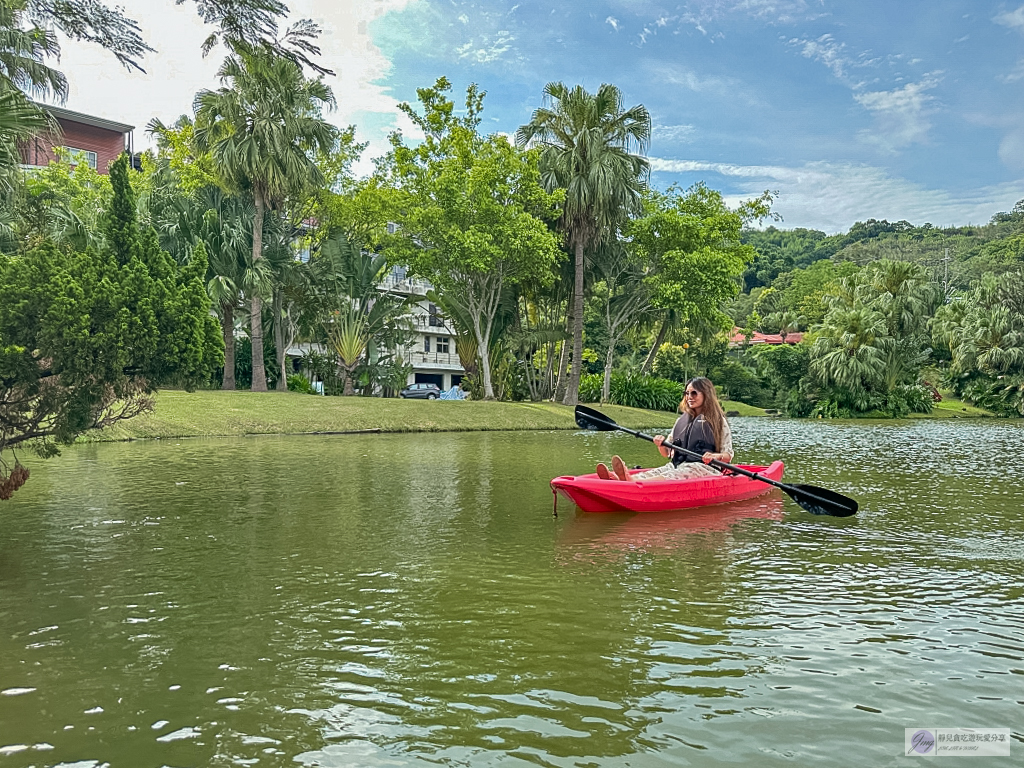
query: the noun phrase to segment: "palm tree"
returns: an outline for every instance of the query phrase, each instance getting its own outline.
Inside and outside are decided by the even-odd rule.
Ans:
[[[68,84],[64,74],[44,64],[47,57],[59,57],[60,49],[58,36],[55,30],[46,25],[33,23],[25,0],[0,0],[0,86],[12,90],[20,90],[30,94],[43,95],[51,93],[62,101],[67,97]]]
[[[15,180],[17,170],[21,162],[18,144],[29,139],[38,132],[48,127],[50,123],[46,115],[24,96],[21,92],[7,84],[0,77],[0,199],[8,198],[18,186]],[[4,209],[10,208],[5,205]]]
[[[322,119],[321,108],[335,104],[331,89],[320,80],[306,79],[296,62],[272,54],[265,49],[236,44],[217,74],[225,85],[216,91],[202,90],[195,99],[197,145],[212,156],[216,169],[231,187],[251,193],[255,207],[252,224],[252,264],[254,268],[263,257],[263,224],[266,211],[279,209],[288,196],[322,184],[323,176],[309,155],[312,150],[330,151],[337,129]],[[253,375],[252,390],[266,392],[267,386],[263,358],[262,294],[252,292],[250,313]]]
[[[928,316],[932,314],[942,295],[938,286],[932,283],[924,266],[910,262],[883,260],[875,263],[868,280],[873,292],[872,301],[886,316],[889,335],[904,336],[922,332]]]
[[[857,410],[865,410],[869,407],[872,391],[876,389],[884,372],[886,361],[878,342],[885,336],[885,321],[881,314],[867,307],[847,309],[838,307],[827,315],[811,351],[810,369],[820,382],[851,402]]]
[[[408,298],[380,291],[378,287],[388,264],[384,256],[362,248],[338,230],[329,234],[302,272],[303,282],[298,290],[297,303],[301,308],[299,328],[307,338],[323,338],[324,333],[338,361],[344,377],[344,395],[354,394],[352,376],[361,360],[375,358],[380,349],[399,350],[405,344],[410,331],[405,314]]]
[[[584,252],[610,236],[625,215],[639,210],[649,168],[647,159],[630,151],[644,152],[650,139],[651,121],[649,113],[642,104],[623,111],[621,91],[613,85],[602,84],[593,95],[580,86],[570,88],[559,82],[551,82],[543,89],[547,106],[535,110],[529,123],[517,129],[516,141],[521,147],[536,142],[541,148],[541,169],[544,185],[549,190],[564,189],[566,193],[560,224],[575,257],[573,309],[573,366],[564,402],[572,406],[577,402],[582,364],[584,277]]]
[[[217,187],[202,187],[191,195],[173,194],[165,205],[151,206],[154,225],[161,237],[162,244],[180,264],[188,261],[195,246],[203,242],[208,256],[207,291],[220,318],[225,349],[225,362],[221,389],[235,390],[235,313],[241,308],[244,279],[251,252],[252,203],[244,198],[227,194]]]
[[[777,330],[784,344],[789,334],[798,332],[801,326],[806,322],[806,318],[803,316],[791,311],[782,311],[769,314],[765,319],[766,325]]]

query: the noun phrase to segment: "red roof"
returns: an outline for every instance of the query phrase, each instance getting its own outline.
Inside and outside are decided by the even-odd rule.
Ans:
[[[790,344],[798,344],[802,339],[804,333],[796,332],[792,332],[787,334],[784,341],[781,334],[765,334],[756,332],[751,335],[748,342],[745,332],[734,326],[729,344],[731,346],[740,346],[745,344],[756,345],[761,344],[776,345],[785,343]]]

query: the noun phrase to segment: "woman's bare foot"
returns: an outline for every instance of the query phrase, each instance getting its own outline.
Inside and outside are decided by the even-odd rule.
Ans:
[[[625,481],[629,479],[629,473],[622,459],[616,454],[612,459],[612,467],[617,478],[622,481]]]
[[[603,463],[598,463],[596,467],[596,472],[599,478],[605,480],[613,479],[611,474],[607,466]]]

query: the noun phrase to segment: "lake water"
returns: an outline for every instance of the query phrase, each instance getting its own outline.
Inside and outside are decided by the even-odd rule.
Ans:
[[[1011,755],[963,762],[979,768],[1024,765],[1024,486],[1018,460],[1024,441],[1024,424],[999,421],[837,423],[733,419],[739,461],[786,461],[786,481],[818,484],[858,498],[862,512],[845,519],[810,516],[779,492],[728,507],[671,515],[583,515],[563,500],[553,517],[549,478],[588,471],[617,452],[633,465],[655,461],[654,447],[621,433],[495,433],[337,436],[164,441],[75,447],[56,460],[31,462],[32,478],[0,511],[0,768],[195,766],[784,766],[917,765],[904,751],[904,728],[964,727],[1012,729]]]

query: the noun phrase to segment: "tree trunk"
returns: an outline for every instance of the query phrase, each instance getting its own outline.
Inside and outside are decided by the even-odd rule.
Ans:
[[[252,351],[252,379],[251,390],[258,392],[267,392],[267,385],[264,358],[262,318],[262,299],[255,292],[251,298],[251,316],[250,320]],[[262,257],[262,234],[264,215],[264,199],[258,190],[254,192],[255,209],[253,224],[253,241],[252,260],[255,265]]]
[[[489,350],[482,346],[480,354],[484,393],[484,400],[495,400],[490,367]]]
[[[485,334],[483,329],[480,328],[480,317],[475,314],[472,318],[473,331],[477,346],[477,351],[480,362],[480,368],[484,393],[483,400],[495,400],[495,397],[492,380],[488,344],[489,346],[489,331]]]
[[[274,333],[276,358],[279,375],[276,385],[276,391],[287,391],[286,354],[286,345],[284,329],[283,292],[279,289],[275,289],[273,302],[274,316]]]
[[[235,372],[235,350],[234,327],[234,303],[223,302],[221,306],[222,312],[222,329],[225,352],[224,370],[221,390],[233,391],[236,387]]]
[[[659,332],[648,356],[641,369],[641,374],[645,375],[651,371],[657,352],[663,344],[669,328],[670,322],[669,316],[667,314],[664,318]]]
[[[606,356],[606,360],[604,368],[604,375],[602,389],[601,402],[606,403],[610,402],[610,379],[613,365],[615,345],[614,341],[610,341],[608,350]]]
[[[580,379],[582,372],[583,331],[583,293],[584,271],[584,252],[582,243],[577,242],[575,246],[575,279],[573,303],[574,302],[572,366],[563,403],[572,406],[576,405],[578,401]]]
[[[347,368],[343,368],[343,375],[344,379],[343,386],[343,396],[354,396],[355,394],[352,378],[352,372]]]
[[[555,343],[549,341],[547,345],[546,363],[544,373],[543,385],[544,389],[540,394],[541,399],[546,399],[549,395],[553,394],[554,388],[554,371]]]
[[[554,402],[560,402],[564,399],[567,381],[567,373],[569,358],[569,339],[573,325],[573,302],[571,298],[567,305],[565,328],[566,338],[562,341],[559,359],[558,370],[553,399]]]

